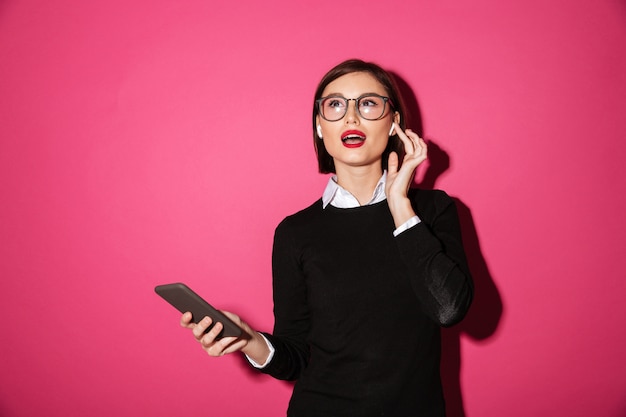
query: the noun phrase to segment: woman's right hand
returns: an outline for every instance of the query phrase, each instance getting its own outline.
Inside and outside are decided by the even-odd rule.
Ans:
[[[223,329],[222,323],[218,322],[205,334],[206,329],[210,327],[213,322],[210,317],[205,317],[197,324],[192,322],[192,315],[189,311],[183,314],[180,321],[181,326],[191,330],[194,337],[201,345],[204,350],[211,356],[217,357],[237,351],[241,351],[257,363],[264,363],[269,355],[269,349],[266,342],[260,334],[254,330],[237,315],[226,311],[221,311],[242,329],[242,334],[238,337],[224,337],[220,339],[216,339]]]

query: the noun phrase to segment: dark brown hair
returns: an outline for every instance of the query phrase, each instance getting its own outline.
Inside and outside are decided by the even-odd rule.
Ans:
[[[330,83],[344,75],[352,73],[363,72],[372,75],[384,88],[393,106],[392,109],[400,114],[400,128],[404,131],[406,116],[403,101],[393,77],[386,71],[376,64],[356,59],[350,59],[339,64],[326,73],[318,85],[314,96],[312,121],[313,125],[313,135],[314,147],[317,155],[319,172],[324,174],[329,173],[335,173],[335,168],[332,156],[327,152],[322,139],[318,136],[316,126],[316,119],[318,115],[318,108],[315,101],[320,98],[324,90]],[[403,144],[398,136],[395,134],[389,138],[388,144],[382,156],[382,168],[387,170],[388,156],[394,150],[398,155],[400,164],[405,154]]]

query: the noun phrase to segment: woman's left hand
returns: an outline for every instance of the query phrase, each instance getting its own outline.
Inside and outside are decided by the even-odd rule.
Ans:
[[[424,140],[409,128],[404,131],[396,125],[395,132],[404,144],[405,154],[401,167],[398,170],[399,162],[397,153],[393,152],[389,155],[387,179],[385,190],[391,212],[393,216],[396,227],[398,227],[415,215],[407,195],[415,174],[416,169],[421,163],[427,159],[427,146]]]

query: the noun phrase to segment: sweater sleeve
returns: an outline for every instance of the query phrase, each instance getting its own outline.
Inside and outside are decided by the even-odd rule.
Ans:
[[[468,310],[473,297],[473,285],[463,247],[456,207],[453,200],[443,191],[418,191],[412,195],[412,203],[422,222],[397,236],[396,241],[402,258],[408,269],[412,287],[425,314],[441,326],[448,327],[460,322]]]
[[[274,305],[275,324],[273,334],[263,334],[268,339],[275,349],[275,353],[271,361],[260,371],[278,379],[289,380],[294,380],[298,378],[301,371],[307,366],[309,355],[309,350],[306,339],[309,332],[309,313],[307,301],[306,286],[301,268],[297,249],[291,236],[293,232],[288,225],[288,218],[277,227],[274,239],[272,258]]]

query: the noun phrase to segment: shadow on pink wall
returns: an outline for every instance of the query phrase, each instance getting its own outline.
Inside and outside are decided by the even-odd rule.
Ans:
[[[466,417],[461,387],[460,374],[462,364],[460,338],[463,333],[475,340],[485,340],[494,335],[498,327],[503,310],[502,300],[490,272],[481,250],[477,232],[469,206],[456,197],[452,196],[456,203],[468,264],[474,281],[475,291],[473,303],[464,321],[454,327],[442,330],[442,346],[441,373],[446,403],[447,417]],[[425,189],[436,189],[438,179],[450,166],[450,157],[447,152],[437,145],[432,138],[425,138],[428,144],[428,167],[416,186]],[[402,94],[408,115],[407,125],[423,136],[422,117],[417,99],[407,82],[394,72],[394,77]]]

